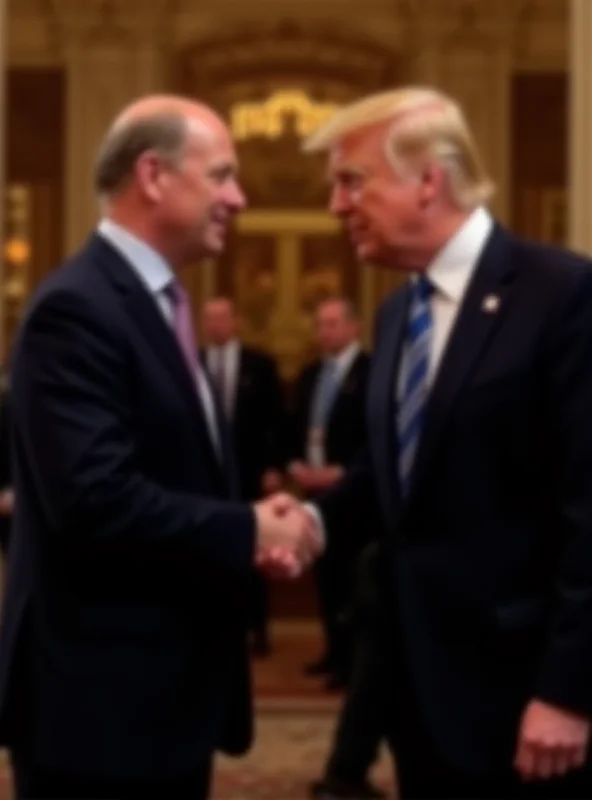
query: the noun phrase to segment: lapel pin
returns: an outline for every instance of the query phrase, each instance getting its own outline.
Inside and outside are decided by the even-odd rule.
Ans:
[[[491,294],[486,296],[483,300],[482,306],[482,310],[487,313],[494,313],[498,311],[500,306],[500,300],[499,296]]]

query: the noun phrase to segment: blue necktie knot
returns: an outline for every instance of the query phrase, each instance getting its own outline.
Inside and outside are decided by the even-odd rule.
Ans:
[[[424,274],[420,274],[415,282],[414,293],[419,300],[424,302],[428,300],[434,291],[434,285],[428,277]]]

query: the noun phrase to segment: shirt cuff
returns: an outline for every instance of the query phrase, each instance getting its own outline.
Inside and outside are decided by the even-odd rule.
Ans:
[[[314,520],[317,527],[319,537],[319,541],[323,551],[326,549],[327,539],[326,529],[322,515],[318,507],[311,503],[306,502],[302,504],[304,509]]]

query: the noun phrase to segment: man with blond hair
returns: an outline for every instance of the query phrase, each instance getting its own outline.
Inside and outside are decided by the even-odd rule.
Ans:
[[[250,577],[257,564],[282,576],[313,558],[316,546],[309,521],[281,495],[253,504],[241,502],[229,431],[197,354],[189,297],[181,282],[184,268],[222,251],[230,221],[246,202],[237,180],[236,154],[227,126],[209,107],[180,97],[159,96],[143,98],[124,110],[108,132],[99,153],[95,181],[104,216],[84,247],[50,277],[33,299],[16,342],[12,363],[12,383],[16,511],[0,642],[0,739],[11,751],[18,799],[202,800],[208,796],[213,751],[242,752],[250,745],[252,726],[244,608]],[[272,555],[281,544],[281,561]]]
[[[496,223],[484,206],[493,191],[460,106],[436,90],[410,87],[369,97],[341,110],[306,142],[309,152],[328,151],[332,212],[344,221],[359,260],[407,273],[408,281],[379,309],[368,399],[368,452],[337,487],[320,500],[316,509],[328,536],[337,535],[343,520],[377,493],[383,520],[381,555],[374,564],[381,610],[373,628],[375,682],[385,686],[386,734],[396,755],[402,798],[591,797],[589,742],[592,705],[592,263],[571,253],[519,239]]]

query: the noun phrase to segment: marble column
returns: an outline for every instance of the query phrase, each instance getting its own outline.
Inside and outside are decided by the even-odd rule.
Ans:
[[[130,42],[121,41],[97,46],[83,46],[74,42],[68,53],[68,126],[66,243],[69,251],[77,248],[96,222],[98,211],[93,185],[93,170],[100,142],[114,118],[127,104],[142,95],[154,91],[155,85],[150,60],[146,55],[145,48]]]
[[[570,0],[570,35],[569,46],[570,72],[569,147],[568,232],[568,245],[581,253],[592,254],[592,45],[592,0]]]
[[[65,239],[68,251],[77,248],[96,223],[98,211],[93,185],[93,171],[100,142],[114,118],[126,105],[141,96],[163,90],[164,64],[168,55],[172,16],[168,0],[126,0],[122,3],[113,0],[94,3],[62,0],[56,5],[62,44],[62,52],[68,76],[67,119],[67,199]]]

